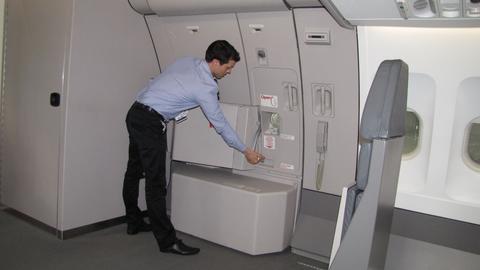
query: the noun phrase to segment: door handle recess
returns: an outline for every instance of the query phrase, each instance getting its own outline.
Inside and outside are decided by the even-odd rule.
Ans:
[[[56,92],[52,92],[50,95],[50,105],[53,107],[58,107],[60,104],[60,94]]]
[[[316,84],[312,84],[312,113],[317,116],[321,116],[334,117],[334,84],[329,84],[320,83]]]

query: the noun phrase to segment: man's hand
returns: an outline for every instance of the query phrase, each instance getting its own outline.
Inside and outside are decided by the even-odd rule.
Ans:
[[[265,159],[265,157],[259,153],[255,152],[254,150],[250,148],[246,148],[244,152],[243,152],[247,161],[251,164],[253,165],[257,164]]]

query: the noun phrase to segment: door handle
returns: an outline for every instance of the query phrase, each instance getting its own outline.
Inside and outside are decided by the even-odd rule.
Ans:
[[[288,109],[291,111],[296,111],[298,107],[298,90],[294,85],[293,87],[293,83],[289,82],[290,83],[286,83],[285,85],[287,89],[288,105]]]
[[[316,189],[321,191],[323,180],[325,164],[325,160],[328,146],[328,122],[324,121],[318,121],[317,123],[316,150],[318,159],[317,159],[316,182]]]
[[[324,94],[323,103],[324,101],[323,108],[323,114],[325,114],[329,116],[332,116],[332,90],[328,87],[324,89]]]

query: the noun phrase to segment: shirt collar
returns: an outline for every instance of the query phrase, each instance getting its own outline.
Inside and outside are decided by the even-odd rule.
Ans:
[[[207,73],[207,77],[211,79],[214,83],[215,81],[215,79],[212,74],[208,64],[205,59],[200,59],[201,63],[200,61],[200,65],[202,69],[202,70],[206,75]]]

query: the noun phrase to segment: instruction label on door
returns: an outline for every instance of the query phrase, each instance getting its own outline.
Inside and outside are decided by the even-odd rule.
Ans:
[[[261,106],[266,107],[274,108],[278,108],[278,96],[270,95],[266,95],[262,94],[260,97],[261,101]]]
[[[281,135],[280,133],[280,138],[285,139],[283,140],[287,140],[294,141],[295,140],[295,136],[288,134],[286,134],[282,133]]]
[[[294,165],[282,162],[280,164],[280,168],[283,169],[290,170],[294,170],[295,168],[295,166]]]
[[[275,149],[275,137],[270,135],[264,135],[263,138],[263,142],[264,148],[270,149],[273,150]]]

